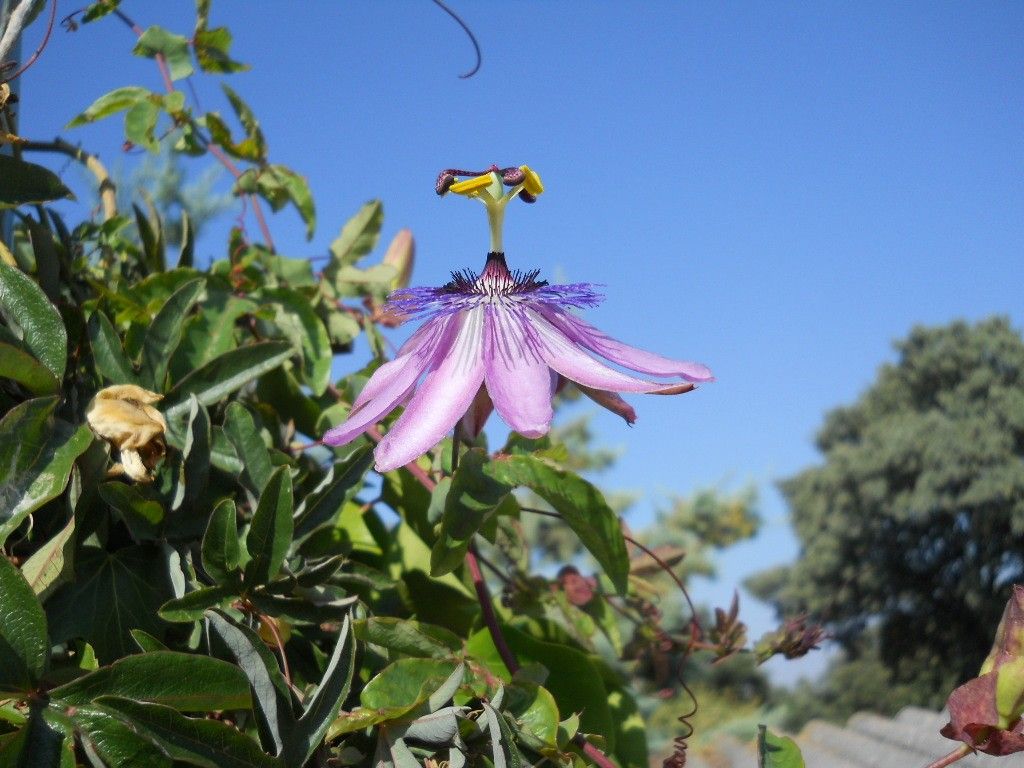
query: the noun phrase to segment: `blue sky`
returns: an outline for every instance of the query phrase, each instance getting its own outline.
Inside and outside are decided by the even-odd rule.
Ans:
[[[697,586],[697,599],[724,604],[741,577],[797,555],[773,481],[818,460],[811,441],[826,409],[856,398],[912,325],[1005,314],[1024,327],[1024,3],[884,3],[454,2],[483,48],[483,68],[473,79],[456,77],[473,64],[472,47],[454,23],[428,1],[303,3],[213,0],[213,24],[228,23],[235,35],[235,57],[253,64],[253,71],[228,78],[260,118],[274,158],[308,176],[316,201],[320,226],[309,244],[293,211],[273,215],[271,225],[280,252],[297,257],[323,253],[343,223],[366,199],[381,197],[385,206],[385,241],[401,227],[411,227],[417,239],[416,283],[437,285],[451,269],[480,266],[488,244],[481,206],[432,194],[434,178],[441,167],[529,164],[540,172],[548,190],[536,205],[509,210],[505,240],[510,264],[566,279],[606,283],[607,301],[587,318],[613,335],[664,354],[708,363],[719,381],[680,398],[633,398],[640,420],[631,430],[609,413],[594,417],[600,440],[627,450],[603,484],[646,492],[629,523],[642,528],[659,496],[706,487],[758,486],[766,523],[761,537],[722,556],[720,581]],[[22,78],[22,134],[44,140],[60,133],[100,154],[111,166],[140,159],[120,153],[120,119],[66,132],[61,127],[98,94],[125,84],[162,87],[153,63],[132,57],[133,35],[113,19],[68,34],[58,29],[40,61]],[[143,27],[158,23],[189,34],[192,4],[127,2],[124,9]],[[193,77],[202,108],[231,114],[214,76]],[[199,244],[204,255],[222,255],[229,216]],[[770,614],[748,602],[745,612],[754,637],[769,626]],[[788,678],[820,667],[813,659],[776,672]],[[70,184],[85,191],[78,172],[55,160]],[[42,31],[39,22],[26,33],[25,48],[32,51]],[[359,354],[339,366],[363,365]]]

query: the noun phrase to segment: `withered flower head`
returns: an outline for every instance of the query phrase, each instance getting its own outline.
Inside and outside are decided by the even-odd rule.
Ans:
[[[778,653],[791,660],[801,657],[818,647],[828,637],[822,625],[808,624],[806,613],[787,619],[783,625],[776,630],[765,634],[758,642],[754,650],[760,664]]]
[[[162,399],[160,395],[135,385],[115,385],[99,390],[86,416],[90,428],[119,451],[120,462],[111,467],[109,475],[124,474],[138,482],[147,483],[153,480],[152,472],[163,458],[166,452],[165,433],[167,429],[167,423],[164,417],[152,404]]]
[[[1015,584],[997,632],[992,650],[981,667],[979,676],[956,688],[946,702],[951,721],[941,729],[942,736],[963,742],[974,749],[991,755],[1003,755],[1024,751],[1024,629],[1024,586]]]

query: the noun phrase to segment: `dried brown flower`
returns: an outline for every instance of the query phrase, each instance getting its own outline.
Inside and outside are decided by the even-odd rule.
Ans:
[[[165,418],[152,404],[161,400],[162,396],[135,385],[114,385],[100,390],[96,395],[86,417],[91,429],[118,450],[120,461],[108,470],[111,475],[124,474],[138,482],[147,483],[153,480],[152,473],[163,458],[166,452],[165,433],[168,427]]]

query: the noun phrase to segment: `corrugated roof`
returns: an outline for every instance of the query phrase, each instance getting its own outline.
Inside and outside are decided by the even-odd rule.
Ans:
[[[855,713],[844,726],[820,720],[810,721],[794,739],[801,748],[807,768],[922,768],[955,748],[958,743],[941,736],[938,730],[948,722],[946,715],[914,707],[906,707],[894,719],[867,712]],[[744,744],[732,737],[725,737],[711,748],[690,755],[687,765],[696,768],[755,768],[757,762],[753,743]],[[1024,768],[1024,752],[1001,757],[978,754],[968,756],[953,764],[961,768]]]

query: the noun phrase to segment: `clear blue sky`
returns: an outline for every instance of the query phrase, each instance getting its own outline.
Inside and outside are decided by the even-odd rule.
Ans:
[[[680,398],[634,397],[640,420],[631,431],[609,413],[595,417],[600,439],[629,449],[604,484],[648,492],[629,521],[642,528],[659,494],[757,483],[767,524],[760,538],[721,557],[721,581],[698,586],[697,599],[722,603],[743,575],[794,557],[797,549],[773,483],[818,459],[811,441],[826,409],[856,398],[912,325],[1007,313],[1019,329],[1024,323],[1024,11],[1022,3],[889,3],[451,2],[480,38],[484,68],[469,81],[456,77],[473,63],[471,45],[451,20],[427,1],[302,3],[214,0],[213,23],[227,23],[235,34],[235,55],[254,68],[228,80],[252,105],[270,142],[272,158],[309,176],[320,221],[313,243],[305,243],[297,216],[286,210],[270,220],[280,251],[290,255],[323,254],[345,219],[370,197],[385,200],[385,240],[401,227],[413,228],[418,248],[416,283],[438,284],[451,268],[480,267],[488,241],[479,205],[433,195],[432,182],[441,167],[528,164],[540,171],[548,190],[537,205],[510,210],[505,238],[510,264],[569,279],[606,283],[608,300],[588,318],[624,341],[711,365],[719,382]],[[22,133],[37,139],[62,133],[118,164],[120,119],[64,133],[61,126],[99,93],[129,83],[161,89],[153,63],[131,57],[132,35],[113,19],[68,34],[58,30],[40,62],[23,77]],[[162,24],[188,34],[193,10],[188,2],[125,2],[140,25]],[[193,78],[203,107],[231,113],[212,75]],[[229,217],[200,243],[204,254],[221,256]],[[746,604],[754,637],[768,627],[769,615]],[[41,33],[39,21],[27,34],[25,48],[32,51]],[[81,176],[56,161],[70,183],[82,189]],[[813,661],[782,673],[786,677],[816,668]],[[358,355],[340,365],[362,366]]]

